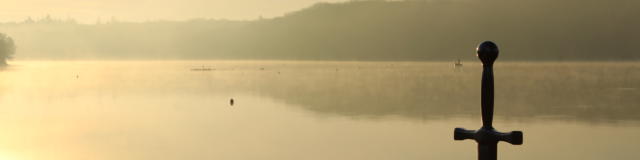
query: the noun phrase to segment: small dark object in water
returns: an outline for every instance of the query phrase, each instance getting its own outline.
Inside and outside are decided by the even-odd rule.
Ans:
[[[230,100],[230,105],[233,106],[234,104],[234,99],[232,97]]]

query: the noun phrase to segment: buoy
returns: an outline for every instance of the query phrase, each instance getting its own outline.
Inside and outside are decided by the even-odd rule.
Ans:
[[[234,99],[232,97],[230,100],[230,105],[233,106],[234,104]]]

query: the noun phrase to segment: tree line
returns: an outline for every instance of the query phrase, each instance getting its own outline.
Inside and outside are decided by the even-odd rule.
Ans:
[[[340,3],[320,3],[280,17],[250,21],[239,21],[198,19],[186,21],[124,22],[102,24],[51,23],[11,24],[0,24],[0,30],[11,35],[20,43],[20,58],[53,59],[85,58],[90,59],[255,59],[314,60],[388,60],[433,61],[461,59],[466,60],[475,59],[473,49],[480,41],[493,40],[502,48],[501,60],[543,60],[561,61],[566,60],[639,60],[635,45],[640,44],[640,21],[635,20],[640,14],[640,2],[631,0],[600,1],[596,0],[568,0],[564,1],[544,0],[533,1],[523,0],[459,0],[455,1],[443,0],[430,1],[420,0],[396,1],[355,1]]]

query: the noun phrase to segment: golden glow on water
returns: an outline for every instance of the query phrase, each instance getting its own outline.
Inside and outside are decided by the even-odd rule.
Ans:
[[[479,84],[478,63],[465,64],[464,71],[454,71],[449,63],[383,62],[195,61],[173,61],[169,62],[135,61],[118,62],[104,61],[30,61],[15,63],[0,73],[0,159],[70,160],[74,159],[333,159],[475,159],[475,145],[473,141],[457,142],[452,139],[453,127],[464,126],[474,129],[479,126],[477,97]],[[579,111],[569,113],[562,110],[579,104],[572,101],[547,101],[540,110],[527,110],[528,106],[514,110],[507,108],[525,105],[530,101],[518,98],[546,99],[550,98],[514,92],[498,87],[495,126],[502,130],[523,130],[525,134],[524,146],[500,145],[500,159],[639,159],[640,155],[635,151],[640,145],[640,127],[637,117],[615,111],[605,111],[597,105],[611,105],[634,106],[635,101],[613,102],[608,97],[593,106],[578,106]],[[601,87],[614,87],[610,92],[635,96],[639,85],[634,82],[612,86],[607,83],[610,79],[578,79],[581,85],[588,86],[595,82]],[[507,64],[497,67],[497,85],[519,86],[503,80],[519,74],[518,70],[527,69],[531,64]],[[547,92],[537,81],[540,77],[555,82],[553,77],[529,73],[531,82],[518,82],[539,86],[533,89],[518,89],[526,92]],[[576,69],[575,74],[582,78],[591,75]],[[593,109],[602,111],[601,115],[588,116]],[[629,79],[637,79],[636,70],[631,70]],[[626,68],[637,69],[638,64],[625,64]],[[191,71],[204,66],[212,71]],[[536,114],[528,116],[508,116],[508,114],[528,114]],[[620,108],[634,115],[637,110]],[[234,106],[229,105],[229,98],[235,98]],[[627,82],[621,78],[615,84]],[[558,66],[544,63],[535,65]],[[453,85],[471,83],[467,86]],[[573,99],[569,94],[564,99]],[[569,89],[577,87],[564,85]],[[457,102],[466,99],[471,102]]]

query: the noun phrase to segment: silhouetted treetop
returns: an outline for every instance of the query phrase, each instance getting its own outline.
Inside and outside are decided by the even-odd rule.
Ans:
[[[12,58],[12,57],[15,53],[16,47],[13,39],[5,34],[4,33],[0,33],[0,65],[7,65],[6,60]]]

